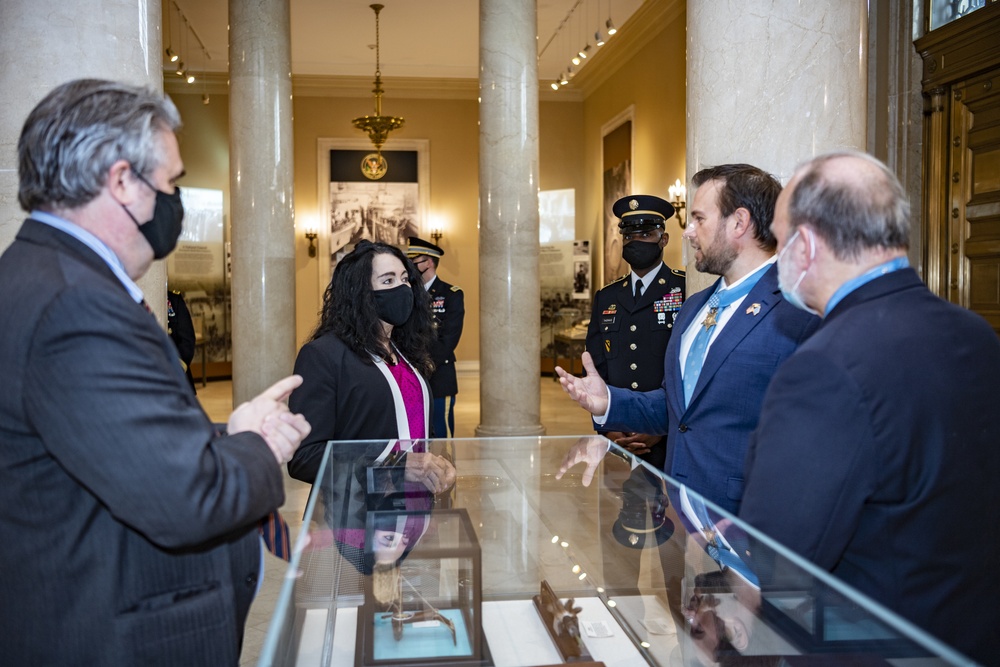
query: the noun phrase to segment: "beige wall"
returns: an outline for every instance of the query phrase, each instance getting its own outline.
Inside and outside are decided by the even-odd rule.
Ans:
[[[445,220],[444,234],[440,244],[446,253],[438,269],[442,280],[461,286],[466,296],[466,327],[456,353],[459,360],[478,359],[478,245],[477,241],[478,191],[478,109],[475,100],[400,99],[392,97],[388,84],[382,113],[405,117],[405,127],[393,132],[384,148],[391,151],[393,138],[429,140],[430,168],[430,195],[429,214]],[[353,118],[371,112],[371,99],[297,96],[294,102],[294,130],[296,215],[316,217],[319,211],[317,172],[317,139],[364,138],[349,122]],[[307,258],[305,242],[300,232],[296,266],[297,320],[296,325],[298,340],[304,342],[315,325],[323,296],[317,259]]]
[[[602,184],[601,159],[602,127],[634,104],[632,185],[634,193],[655,195],[668,199],[668,187],[678,178],[685,182],[685,82],[686,74],[685,45],[686,15],[682,12],[628,59],[609,77],[584,99],[585,186],[582,208],[578,208],[577,231],[580,238],[591,238],[596,245],[594,275],[603,276]],[[683,270],[681,229],[675,218],[666,224],[670,239],[664,256],[667,264]]]
[[[576,189],[577,238],[592,240],[595,276],[602,275],[601,167],[601,127],[632,104],[635,108],[633,147],[633,191],[667,197],[667,188],[677,177],[684,178],[684,143],[685,17],[683,12],[640,46],[582,100],[545,94],[540,105],[539,189]],[[445,95],[445,99],[395,96],[388,82],[383,112],[405,117],[406,127],[393,133],[385,148],[392,149],[392,138],[429,140],[430,161],[430,214],[444,220],[444,235],[440,242],[446,253],[438,270],[443,280],[462,286],[466,296],[465,330],[456,355],[460,362],[479,361],[478,137],[478,104],[471,94]],[[297,93],[293,104],[296,228],[296,339],[301,345],[315,326],[322,299],[319,258],[309,258],[303,222],[318,218],[317,140],[364,137],[349,124],[352,118],[370,112],[371,98]],[[209,105],[202,104],[201,93],[170,92],[184,118],[181,147],[187,171],[183,184],[224,190],[228,216],[229,192],[228,155],[228,96],[214,91]],[[665,256],[669,265],[682,268],[680,229],[675,220],[667,225],[672,237]]]
[[[446,221],[441,244],[446,253],[438,270],[443,280],[461,286],[466,294],[466,326],[456,355],[460,361],[478,361],[479,322],[478,239],[478,103],[473,99],[385,99],[385,112],[405,117],[406,125],[391,136],[430,140],[430,214]],[[325,285],[320,285],[319,258],[309,258],[302,220],[316,219],[319,209],[317,174],[317,140],[364,137],[350,125],[350,118],[370,112],[369,99],[297,96],[294,101],[295,210],[297,221],[296,287],[296,337],[300,344],[307,339],[316,323]],[[201,94],[171,93],[185,121],[180,142],[187,172],[183,184],[224,190],[228,217],[229,192],[228,155],[228,96],[214,93],[208,106],[201,103]],[[578,102],[544,102],[540,112],[540,189],[575,188],[581,194],[583,181],[582,104]],[[385,148],[392,149],[391,137]]]

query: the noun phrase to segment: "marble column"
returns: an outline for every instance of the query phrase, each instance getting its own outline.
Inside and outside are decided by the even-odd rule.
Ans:
[[[0,89],[3,93],[3,103],[0,107],[0,252],[11,244],[26,215],[17,202],[18,180],[16,146],[23,124],[31,110],[52,88],[69,80],[86,77],[118,80],[162,90],[161,0],[137,3],[132,0],[1,0],[0,9]],[[164,262],[156,262],[138,283],[161,323],[166,321],[166,270]],[[108,26],[114,26],[114,33],[109,35]]]
[[[480,142],[479,146],[480,216],[479,248],[480,258],[480,422],[476,430],[478,436],[536,435],[545,432],[540,423],[539,219],[538,204],[538,82],[536,48],[536,0],[480,0]]]
[[[292,107],[290,52],[290,13],[288,0],[229,0],[230,85],[230,163],[233,339],[233,397],[235,405],[247,400],[293,370],[295,349],[295,318]]]
[[[866,0],[822,0],[804,3],[799,0],[748,0],[744,2],[689,2],[687,8],[687,173],[689,177],[702,168],[723,163],[746,162],[768,170],[786,182],[797,164],[815,155],[837,148],[866,149],[868,15]],[[692,252],[687,254],[689,291],[702,288],[716,278],[695,272]]]

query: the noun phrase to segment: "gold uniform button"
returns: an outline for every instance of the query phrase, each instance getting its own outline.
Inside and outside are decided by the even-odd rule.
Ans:
[[[633,389],[637,389],[638,385],[637,382],[633,382],[632,384],[631,382],[631,388]]]
[[[633,362],[630,366],[631,371],[632,370],[636,370],[637,369],[637,365],[634,363]]]
[[[635,343],[633,343],[629,345],[631,350],[636,350],[637,348],[636,344]]]
[[[637,327],[634,324],[630,326],[630,331],[636,331]]]

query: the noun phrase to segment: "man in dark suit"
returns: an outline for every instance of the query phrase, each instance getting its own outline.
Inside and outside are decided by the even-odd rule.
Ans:
[[[780,283],[787,300],[824,316],[821,328],[778,370],[765,396],[761,419],[748,453],[746,490],[740,514],[750,524],[979,662],[992,665],[997,659],[993,604],[1000,592],[994,569],[1000,558],[1000,531],[992,514],[1000,503],[1000,418],[996,407],[1000,389],[1000,341],[982,317],[935,297],[908,265],[909,209],[903,187],[884,165],[866,154],[843,152],[817,157],[798,169],[779,199],[773,229],[778,240]]]
[[[7,315],[0,333],[0,361],[6,386],[0,396],[0,572],[0,654],[8,664],[138,665],[142,664],[237,665],[243,626],[256,586],[261,561],[257,522],[284,501],[281,464],[288,460],[310,428],[304,419],[289,412],[283,401],[300,379],[288,377],[233,412],[222,436],[200,407],[182,371],[174,345],[147,310],[136,280],[173,249],[180,233],[183,211],[175,181],[184,173],[175,132],[181,122],[174,104],[154,91],[108,81],[77,80],[54,89],[29,114],[18,143],[19,202],[30,215],[0,260],[0,311]]]
[[[697,188],[684,235],[694,249],[697,270],[722,276],[712,287],[687,298],[673,326],[681,335],[672,335],[665,354],[662,386],[646,393],[606,386],[587,352],[583,359],[586,376],[578,379],[558,369],[561,383],[571,397],[596,416],[595,421],[605,429],[667,434],[665,473],[732,513],[738,509],[743,490],[743,465],[750,435],[757,424],[763,394],[775,370],[816,327],[819,319],[786,303],[778,289],[774,254],[776,242],[769,228],[781,186],[773,176],[753,166],[737,163],[700,170],[692,181]]]
[[[464,294],[460,287],[446,283],[437,276],[436,271],[444,251],[439,246],[416,237],[409,237],[407,255],[421,273],[423,283],[430,296],[437,337],[431,351],[431,356],[436,368],[428,383],[434,399],[433,412],[433,435],[437,438],[449,438],[454,436],[454,408],[458,387],[454,352],[461,337],[464,321]]]

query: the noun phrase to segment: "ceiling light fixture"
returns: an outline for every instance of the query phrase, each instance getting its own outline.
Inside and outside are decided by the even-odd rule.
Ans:
[[[381,108],[381,99],[384,92],[380,76],[380,55],[379,14],[385,5],[373,4],[369,7],[375,11],[376,39],[376,66],[373,92],[375,97],[375,114],[371,116],[364,116],[353,119],[352,122],[355,127],[366,132],[376,149],[375,153],[369,154],[364,157],[361,164],[361,170],[366,177],[372,180],[378,180],[385,175],[387,168],[387,162],[381,154],[381,147],[386,142],[389,132],[403,126],[405,120],[401,117],[383,116]]]

